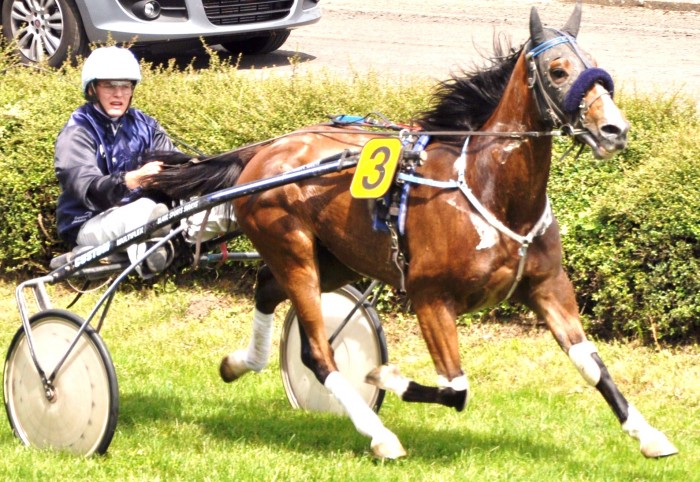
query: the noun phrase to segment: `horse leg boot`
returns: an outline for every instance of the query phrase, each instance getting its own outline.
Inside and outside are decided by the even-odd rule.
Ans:
[[[366,382],[385,390],[392,391],[404,401],[411,402],[436,403],[455,408],[458,411],[462,411],[467,403],[469,387],[468,379],[462,371],[458,343],[458,337],[453,312],[447,308],[447,304],[431,299],[424,298],[418,293],[413,299],[423,336],[438,373],[438,387],[424,386],[402,376],[397,368],[387,365],[376,368],[367,375]]]
[[[645,457],[662,457],[678,453],[677,449],[664,434],[650,425],[635,407],[626,400],[617,387],[600,357],[594,344],[587,340],[580,322],[573,289],[569,280],[562,270],[557,275],[533,287],[529,300],[530,305],[546,322],[550,330],[561,347],[565,351],[584,379],[599,391],[611,408],[621,424],[623,431],[640,442],[640,450]]]
[[[253,333],[247,349],[237,350],[224,357],[220,365],[220,376],[227,383],[234,381],[250,371],[259,372],[268,365],[271,349],[274,315],[274,311],[277,305],[287,297],[266,267],[258,272],[256,290],[255,294],[256,302],[253,318]]]
[[[613,381],[606,367],[598,354],[595,345],[589,341],[583,341],[570,347],[568,353],[571,360],[586,381],[597,389],[608,403],[622,425],[623,431],[640,442],[640,450],[645,457],[656,458],[677,454],[678,450],[663,433],[650,425],[636,408],[625,399]]]
[[[436,403],[461,411],[466,407],[469,384],[466,376],[462,375],[449,381],[442,376],[438,376],[438,387],[425,386],[403,376],[397,367],[392,365],[383,365],[372,370],[365,378],[365,382],[376,386],[381,389],[390,391],[396,394],[402,401],[409,402]]]

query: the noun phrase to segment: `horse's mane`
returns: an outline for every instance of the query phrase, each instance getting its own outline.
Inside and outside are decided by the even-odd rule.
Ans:
[[[146,154],[141,163],[157,160],[164,162],[164,169],[157,174],[143,178],[142,185],[144,189],[162,192],[174,199],[184,199],[194,196],[202,195],[233,186],[236,182],[246,164],[265,143],[258,143],[219,154],[195,157],[176,151],[156,151]]]
[[[459,75],[453,74],[450,79],[439,83],[433,93],[433,107],[419,115],[416,121],[425,131],[452,131],[456,130],[473,131],[480,129],[493,113],[499,102],[509,81],[522,48],[516,50],[512,48],[507,40],[494,38],[494,52],[490,58],[484,57],[489,63],[483,67],[475,67],[470,71],[462,70]],[[451,140],[446,136],[444,140]],[[457,139],[451,136],[452,141]]]

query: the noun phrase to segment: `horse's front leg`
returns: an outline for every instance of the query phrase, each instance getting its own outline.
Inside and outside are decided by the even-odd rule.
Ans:
[[[428,294],[417,293],[412,299],[424,338],[438,374],[438,387],[425,386],[402,376],[396,367],[384,366],[376,368],[367,375],[366,381],[383,389],[391,391],[398,395],[403,401],[412,402],[437,403],[454,408],[458,411],[463,410],[467,402],[469,386],[468,380],[461,368],[457,331],[455,323],[455,313],[449,307],[450,305],[435,298],[430,298]]]
[[[662,457],[678,453],[677,449],[664,434],[650,425],[636,408],[626,400],[617,387],[600,357],[594,344],[586,338],[579,316],[573,288],[566,274],[560,270],[557,276],[548,279],[531,288],[527,302],[536,313],[543,319],[561,347],[568,355],[575,366],[587,382],[598,390],[607,402],[620,422],[624,431],[633,438],[639,440],[641,452],[647,457]]]

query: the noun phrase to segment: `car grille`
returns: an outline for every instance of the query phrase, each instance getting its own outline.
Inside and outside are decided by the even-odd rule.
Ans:
[[[294,2],[293,0],[204,0],[203,3],[207,17],[212,24],[217,25],[226,25],[247,24],[281,19],[289,15],[292,6]]]

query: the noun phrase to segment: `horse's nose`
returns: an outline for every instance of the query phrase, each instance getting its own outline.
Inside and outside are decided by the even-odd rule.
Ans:
[[[626,122],[618,122],[616,123],[608,123],[601,126],[600,131],[603,138],[608,142],[614,145],[618,148],[621,149],[625,147],[627,143],[627,134],[629,130],[629,124]]]

